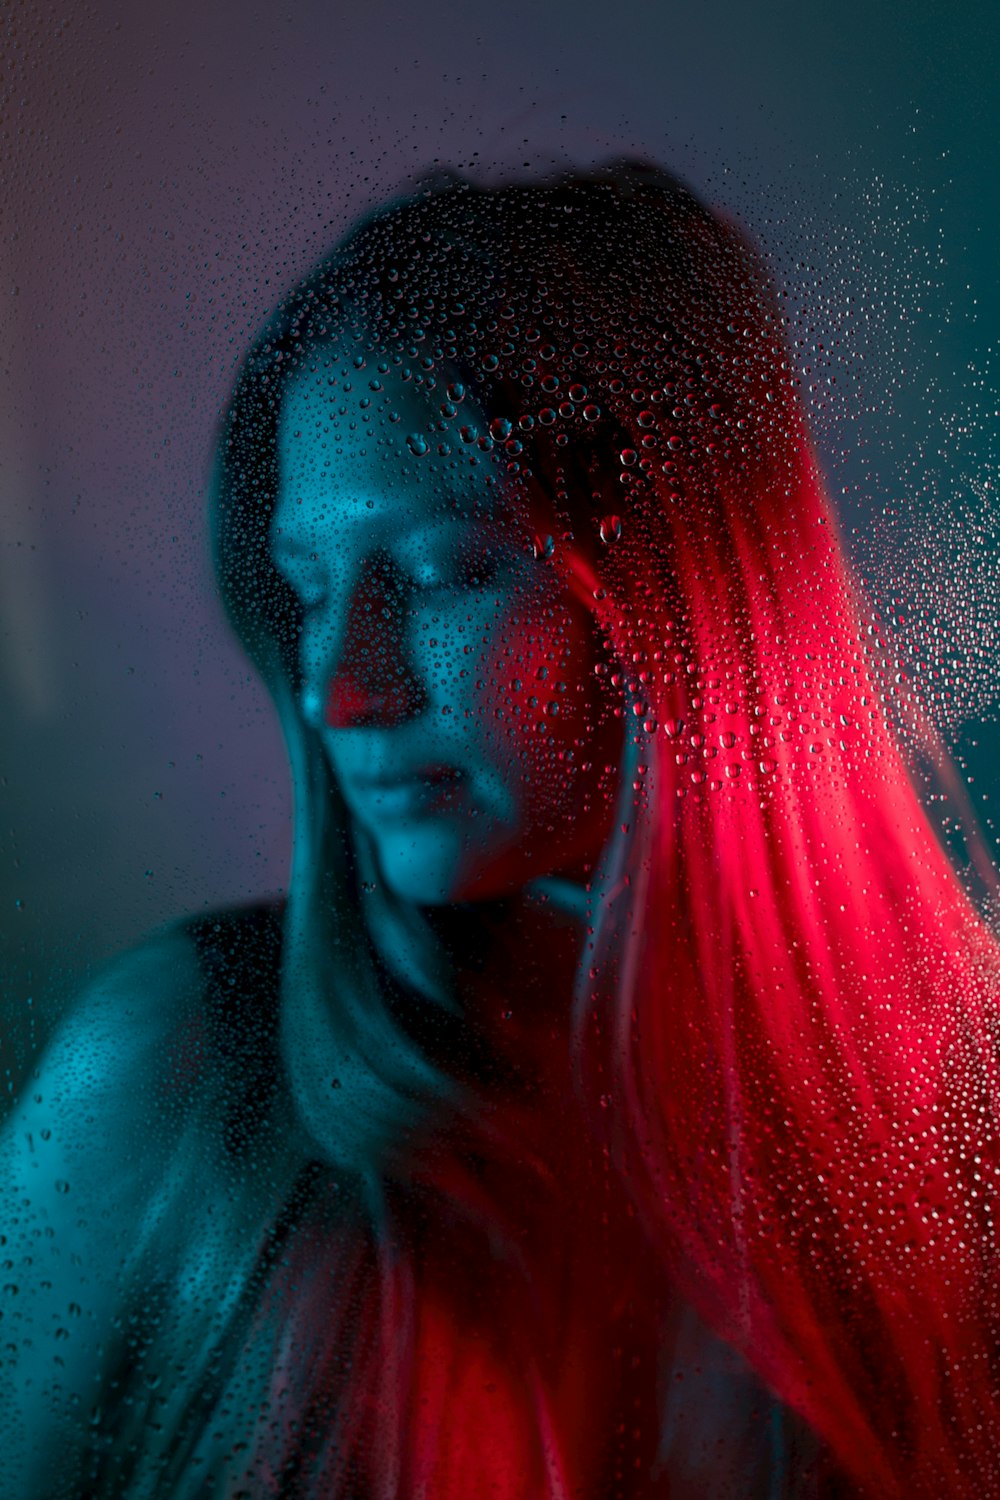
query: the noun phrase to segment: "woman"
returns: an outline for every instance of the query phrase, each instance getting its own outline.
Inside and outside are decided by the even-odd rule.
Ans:
[[[928,828],[889,724],[916,710],[885,677],[884,647],[848,578],[795,391],[778,303],[741,236],[661,172],[628,162],[550,184],[485,189],[448,177],[364,221],[282,305],[243,367],[220,447],[214,514],[216,571],[233,624],[272,690],[288,736],[297,803],[289,902],[182,925],[124,960],[87,998],[49,1056],[11,1134],[11,1320],[6,1342],[19,1367],[14,1469],[21,1494],[425,1497],[982,1496],[1000,1492],[992,1216],[996,1177],[995,942],[977,918]]]

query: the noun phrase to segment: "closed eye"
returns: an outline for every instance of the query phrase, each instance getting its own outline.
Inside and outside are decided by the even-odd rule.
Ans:
[[[501,568],[501,560],[495,556],[490,556],[469,564],[462,572],[459,582],[460,587],[472,590],[476,590],[486,586],[496,578]]]
[[[329,593],[329,584],[325,572],[320,566],[317,559],[296,554],[278,555],[275,559],[275,568],[294,593],[304,614],[312,614],[325,603]]]
[[[485,587],[496,578],[500,571],[502,560],[494,553],[470,559],[465,562],[450,559],[447,565],[438,565],[428,561],[413,568],[411,575],[411,589],[418,595],[441,591],[477,591]]]

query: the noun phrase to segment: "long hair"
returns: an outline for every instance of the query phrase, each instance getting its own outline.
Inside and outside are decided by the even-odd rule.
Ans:
[[[445,1337],[439,1323],[419,1331],[411,1266],[392,1235],[392,1202],[425,1186],[456,1234],[499,1213],[468,1161],[507,1160],[542,1183],[553,1167],[517,1110],[490,1110],[492,1066],[451,1000],[446,957],[420,917],[367,879],[372,857],[298,708],[297,603],[270,563],[268,527],[276,493],[275,430],[287,378],[325,342],[468,384],[490,420],[481,431],[445,415],[440,438],[501,467],[535,534],[539,567],[553,567],[594,614],[627,723],[616,829],[590,890],[587,930],[564,1055],[615,1212],[635,1214],[651,1261],[774,1393],[815,1431],[862,1492],[957,1497],[999,1493],[993,1217],[997,1179],[996,942],[969,901],[930,829],[897,741],[897,726],[920,711],[887,669],[884,640],[850,575],[806,427],[778,300],[743,235],[659,170],[622,161],[590,175],[489,189],[444,177],[364,221],[281,307],[246,363],[226,423],[214,496],[217,574],[232,621],[275,696],[289,740],[297,817],[281,988],[283,1056],[296,1106],[320,1157],[364,1182],[384,1273],[382,1358],[354,1371],[354,1427],[328,1472],[344,1478],[372,1413],[394,1412],[400,1443],[382,1450],[377,1492],[463,1494],[469,1471],[436,1467],[400,1416],[406,1362]],[[587,1463],[567,1455],[591,1419],[536,1394],[476,1409],[442,1376],[428,1400],[439,1424],[496,1424],[498,1453],[533,1423],[537,1494],[566,1494]]]

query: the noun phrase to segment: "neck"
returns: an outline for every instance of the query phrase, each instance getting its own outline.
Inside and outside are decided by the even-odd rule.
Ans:
[[[567,1038],[574,986],[586,929],[587,893],[582,885],[554,877],[536,882],[513,895],[502,899],[424,909],[426,917],[453,962],[459,1000],[468,1019],[495,1042],[507,1036],[522,1038],[526,1032],[561,1030]]]

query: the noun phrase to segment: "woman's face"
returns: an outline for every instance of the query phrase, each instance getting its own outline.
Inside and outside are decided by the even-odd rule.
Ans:
[[[314,367],[290,378],[279,422],[279,494],[272,525],[273,561],[300,599],[304,616],[301,649],[304,717],[317,729],[353,820],[370,836],[380,876],[398,896],[423,905],[497,897],[553,872],[579,876],[595,860],[611,826],[622,744],[622,721],[594,669],[606,657],[588,612],[535,550],[494,462],[481,453],[469,428],[485,433],[484,418],[456,388],[422,386],[400,373],[331,358],[321,349]]]

